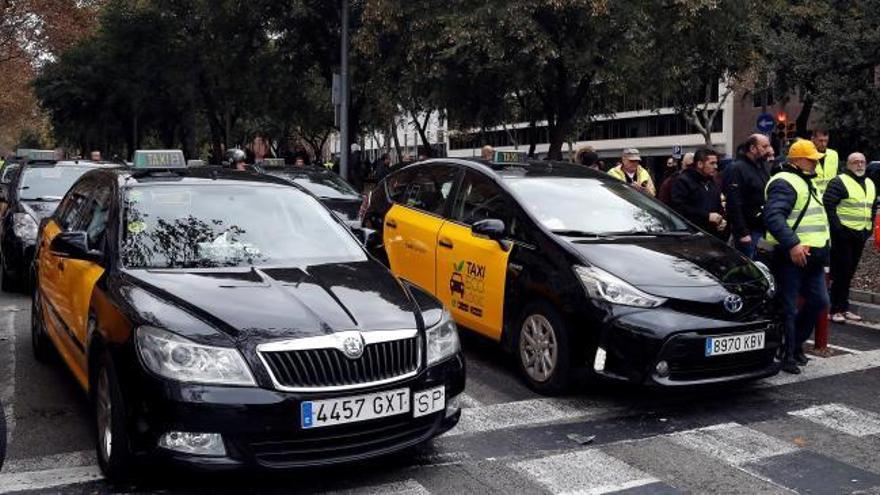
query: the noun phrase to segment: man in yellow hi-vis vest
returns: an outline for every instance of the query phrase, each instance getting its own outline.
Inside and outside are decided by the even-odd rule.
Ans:
[[[877,199],[876,184],[866,176],[867,162],[863,153],[853,153],[847,159],[846,168],[841,174],[830,181],[822,199],[828,216],[832,239],[831,264],[832,283],[830,292],[831,302],[831,320],[837,323],[843,323],[847,321],[860,321],[861,317],[849,311],[849,293],[851,282],[862,256],[865,244],[872,232],[877,209]]]
[[[799,366],[807,365],[808,359],[803,350],[803,345],[814,329],[818,316],[829,303],[824,270],[829,257],[830,232],[822,200],[813,183],[817,163],[823,156],[811,141],[799,140],[791,145],[788,155],[788,161],[780,172],[772,177],[766,186],[766,202],[763,215],[767,230],[767,242],[774,246],[774,272],[784,315],[785,354],[782,367],[785,372],[800,374]],[[798,295],[803,296],[804,302],[799,309],[797,303]]]
[[[638,149],[633,148],[623,149],[621,163],[608,171],[608,174],[629,185],[639,191],[651,196],[655,196],[656,192],[654,184],[650,174],[641,164],[641,157]]]
[[[839,164],[839,157],[836,151],[828,147],[830,137],[828,131],[822,128],[817,128],[812,131],[812,141],[816,147],[818,152],[825,154],[819,161],[816,168],[816,177],[813,182],[820,195],[823,195],[829,181],[838,176]]]

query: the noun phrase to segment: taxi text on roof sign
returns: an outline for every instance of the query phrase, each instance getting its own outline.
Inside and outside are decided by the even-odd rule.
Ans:
[[[261,165],[265,167],[281,167],[285,166],[285,160],[282,158],[265,158],[260,161]]]
[[[134,155],[133,164],[133,168],[186,168],[186,163],[182,150],[137,150]]]
[[[16,152],[17,156],[25,157],[29,160],[33,161],[38,160],[56,160],[57,156],[55,150],[48,150],[26,149],[18,149]]]
[[[528,157],[527,153],[523,152],[515,151],[495,151],[493,159],[494,163],[525,163]]]

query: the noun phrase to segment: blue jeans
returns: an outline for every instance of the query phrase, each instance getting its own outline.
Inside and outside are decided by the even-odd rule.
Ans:
[[[774,269],[783,315],[785,361],[791,361],[797,352],[799,352],[814,330],[819,315],[829,304],[829,297],[825,280],[824,259],[810,259],[806,267],[799,267],[793,264],[787,252],[780,252],[775,255]],[[803,296],[803,303],[798,310],[798,295]]]
[[[750,259],[755,260],[757,255],[759,242],[764,238],[764,231],[750,231],[751,242],[746,244],[740,243],[738,238],[734,238],[734,244],[737,250]]]

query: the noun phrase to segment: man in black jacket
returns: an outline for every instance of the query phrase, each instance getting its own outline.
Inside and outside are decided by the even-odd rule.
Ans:
[[[757,245],[764,235],[762,212],[765,200],[765,188],[770,176],[765,160],[773,154],[773,149],[767,136],[760,134],[754,134],[740,147],[741,153],[733,164],[726,168],[723,177],[723,191],[727,199],[727,214],[730,224],[735,247],[748,257],[754,259],[757,253]]]
[[[726,222],[722,215],[721,193],[714,181],[717,172],[718,154],[713,150],[705,148],[697,151],[694,156],[694,163],[693,167],[683,170],[676,181],[672,185],[670,200],[672,208],[697,226],[721,239],[726,241],[725,232]]]
[[[876,184],[866,176],[866,159],[862,153],[854,153],[848,156],[845,170],[829,182],[823,197],[823,202],[828,218],[831,231],[831,269],[832,285],[830,290],[831,302],[830,314],[833,322],[842,323],[848,321],[861,321],[862,317],[849,311],[849,290],[867,241],[871,235],[877,210],[876,193]]]

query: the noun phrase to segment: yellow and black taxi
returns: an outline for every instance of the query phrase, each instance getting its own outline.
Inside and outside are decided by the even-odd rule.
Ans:
[[[400,280],[367,253],[353,233],[310,193],[281,179],[211,167],[93,171],[80,178],[42,228],[37,256],[32,325],[35,356],[43,362],[57,353],[94,402],[98,462],[110,478],[123,478],[142,458],[165,460],[205,469],[225,469],[245,466],[282,469],[347,462],[397,451],[426,441],[456,425],[460,415],[458,396],[464,388],[465,366],[454,321],[435,297]]]
[[[752,262],[687,222],[660,203],[599,172],[571,164],[527,161],[514,155],[493,161],[438,159],[412,165],[388,175],[364,201],[363,225],[377,233],[369,249],[401,278],[428,290],[449,307],[458,325],[496,340],[514,355],[529,386],[542,393],[560,392],[573,383],[572,378],[595,375],[632,382],[665,385],[707,384],[764,377],[778,372],[776,353],[782,336],[773,307],[774,280],[765,266]]]
[[[90,170],[107,165],[90,162],[84,162],[44,160],[27,160],[22,162],[8,165],[0,176],[0,245],[0,266],[2,273],[2,291],[14,291],[29,282],[36,244],[38,226],[42,219],[52,214],[63,196],[77,179]]]

